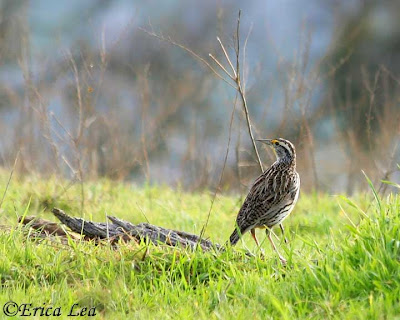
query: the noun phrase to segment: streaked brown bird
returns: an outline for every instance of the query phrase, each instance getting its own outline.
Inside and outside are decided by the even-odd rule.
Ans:
[[[296,155],[294,146],[290,141],[280,138],[276,139],[268,139],[256,140],[271,146],[275,152],[277,159],[273,164],[256,179],[239,212],[236,219],[236,227],[230,237],[229,241],[231,245],[235,245],[243,234],[250,231],[253,238],[259,247],[259,243],[255,233],[255,228],[265,228],[267,236],[273,248],[277,253],[282,263],[285,265],[286,261],[279,253],[272,239],[270,230],[275,226],[279,225],[284,236],[283,220],[290,214],[294,207],[298,198],[300,187],[300,180],[299,175],[296,171]]]

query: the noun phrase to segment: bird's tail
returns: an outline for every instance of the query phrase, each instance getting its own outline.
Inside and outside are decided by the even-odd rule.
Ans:
[[[230,245],[232,246],[236,244],[239,240],[240,238],[240,234],[237,228],[235,228],[235,229],[231,235],[229,239]]]

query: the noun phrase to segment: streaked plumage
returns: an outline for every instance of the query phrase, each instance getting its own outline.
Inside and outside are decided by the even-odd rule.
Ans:
[[[265,228],[269,239],[275,250],[277,250],[272,240],[269,230],[276,225],[280,225],[283,233],[282,222],[291,212],[296,203],[299,194],[300,184],[300,179],[296,169],[296,156],[294,146],[287,140],[279,138],[274,140],[257,140],[267,144],[274,148],[277,158],[276,162],[256,179],[239,212],[236,219],[236,227],[230,238],[231,245],[235,245],[239,240],[240,236],[250,231],[258,246],[258,241],[255,235],[255,228]],[[282,261],[286,261],[279,255]]]

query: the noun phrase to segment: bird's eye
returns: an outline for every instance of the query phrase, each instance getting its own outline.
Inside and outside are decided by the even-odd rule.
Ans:
[[[277,146],[279,145],[279,142],[277,142],[273,143]]]

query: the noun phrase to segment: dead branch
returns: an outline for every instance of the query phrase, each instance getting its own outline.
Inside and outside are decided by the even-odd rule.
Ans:
[[[261,160],[259,154],[255,141],[252,129],[252,125],[250,117],[247,103],[245,90],[244,88],[245,86],[242,82],[241,72],[240,65],[240,24],[241,12],[239,9],[235,39],[236,40],[235,47],[236,68],[234,67],[232,62],[222,42],[218,36],[217,40],[219,43],[224,56],[232,70],[233,74],[230,74],[220,61],[211,54],[209,54],[210,57],[219,67],[235,84],[235,88],[239,94],[240,98],[241,98],[247,124],[248,133],[251,140],[252,144],[261,172],[263,172],[263,165]],[[245,45],[247,42],[246,38]]]
[[[60,225],[54,222],[33,216],[27,216],[25,217],[19,217],[18,222],[31,227],[35,230],[39,231],[39,233],[44,234],[48,236],[50,235],[66,237],[69,234],[63,229],[62,229]]]
[[[232,74],[228,71],[218,59],[211,54],[208,55],[214,63],[216,63],[223,73],[218,72],[208,61],[192,50],[168,37],[161,34],[157,34],[150,25],[150,30],[139,28],[142,31],[151,36],[180,48],[188,53],[194,58],[206,66],[215,75],[237,91],[241,99],[247,124],[248,131],[252,144],[261,172],[263,172],[263,166],[255,141],[252,129],[252,125],[247,104],[245,92],[245,84],[241,81],[240,68],[240,24],[241,12],[239,9],[235,39],[236,40],[235,47],[236,69],[234,66],[222,42],[218,36],[216,41],[218,41],[224,56],[227,61],[232,72]],[[247,37],[244,44],[247,45]],[[224,77],[224,74],[229,78]],[[244,52],[245,48],[243,48]]]
[[[181,231],[168,229],[147,223],[141,223],[136,225],[112,216],[107,217],[110,221],[109,223],[105,222],[100,222],[86,221],[80,218],[70,216],[60,209],[54,208],[52,211],[57,219],[74,233],[67,232],[58,224],[47,220],[34,217],[29,217],[21,218],[19,222],[48,235],[77,238],[75,233],[82,235],[82,240],[110,240],[113,244],[120,240],[129,241],[133,240],[139,243],[143,241],[146,243],[150,242],[157,246],[161,244],[176,247],[194,249],[199,246],[205,251],[222,248],[222,246],[213,243],[209,240],[200,238],[199,236]]]

